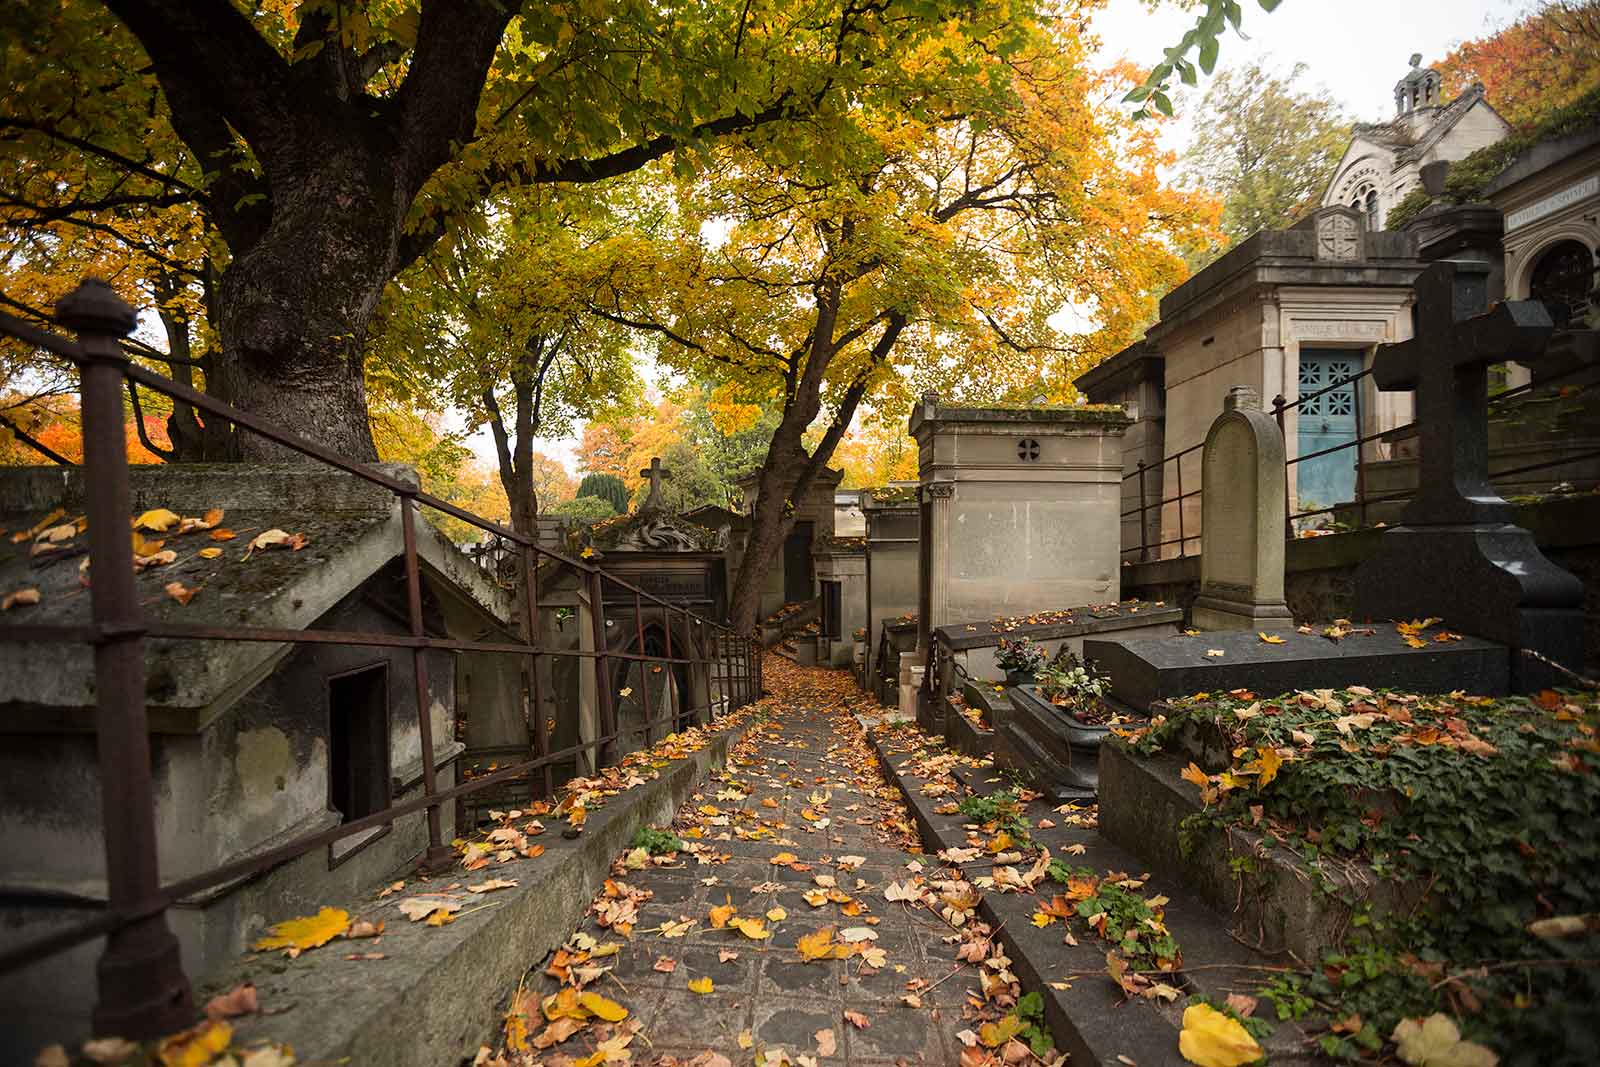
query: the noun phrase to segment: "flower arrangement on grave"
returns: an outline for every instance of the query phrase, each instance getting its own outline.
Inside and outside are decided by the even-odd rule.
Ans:
[[[1053,705],[1071,715],[1080,722],[1090,725],[1102,725],[1115,718],[1115,712],[1111,710],[1103,699],[1109,687],[1110,679],[1084,664],[1069,650],[1064,648],[1054,661],[1039,671],[1036,676],[1041,694]]]
[[[1007,673],[1007,679],[1015,684],[1029,679],[1045,664],[1047,656],[1046,649],[1027,636],[1015,639],[1000,638],[996,658],[997,665]],[[1016,676],[1029,676],[1022,680]]]

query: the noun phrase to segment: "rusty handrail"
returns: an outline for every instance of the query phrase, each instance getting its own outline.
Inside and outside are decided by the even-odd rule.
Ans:
[[[95,1032],[145,1039],[184,1028],[193,1020],[193,1000],[164,911],[185,897],[267,870],[309,851],[415,813],[427,815],[426,864],[451,863],[454,851],[442,841],[442,804],[538,772],[545,797],[554,792],[554,765],[588,752],[596,769],[615,764],[618,740],[664,727],[675,731],[703,711],[711,719],[749,703],[760,690],[760,660],[751,638],[585,561],[538,544],[533,536],[519,533],[131,362],[120,340],[134,329],[136,313],[103,283],[90,278],[58,305],[58,318],[79,334],[75,341],[0,312],[0,332],[66,359],[78,366],[82,381],[85,498],[92,569],[90,624],[0,624],[0,642],[86,643],[93,646],[108,897],[102,914],[0,952],[0,973],[25,966],[100,936],[108,938],[98,969],[99,999],[94,1015]],[[422,795],[165,885],[159,878],[144,685],[144,644],[153,639],[356,645],[410,650],[422,765]],[[124,384],[135,399],[140,385],[394,494],[398,502],[406,588],[405,633],[204,626],[143,620],[137,599],[130,542],[124,531],[131,510],[122,393]],[[437,777],[426,653],[435,649],[526,657],[531,717],[531,758],[441,789]],[[479,641],[432,636],[425,631],[416,527],[418,506],[432,508],[511,544],[525,571],[524,641]],[[541,656],[592,661],[600,724],[597,737],[550,752],[540,680]],[[542,560],[571,570],[588,596],[593,649],[544,648],[540,636],[539,573]],[[647,663],[670,672],[679,665],[699,665],[711,671],[704,704],[671,699],[668,714],[651,715]],[[610,675],[611,661],[641,664],[647,711],[639,725],[618,725]],[[614,589],[630,593],[637,619],[637,652],[609,648],[604,597]],[[669,642],[665,656],[647,654],[643,642],[645,603],[662,616]],[[686,646],[672,654],[672,625],[683,625]]]

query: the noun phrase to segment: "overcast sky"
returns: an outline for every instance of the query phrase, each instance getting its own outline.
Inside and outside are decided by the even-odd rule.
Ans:
[[[1437,62],[1460,42],[1492,32],[1539,5],[1536,0],[1285,0],[1269,15],[1252,0],[1242,0],[1244,39],[1228,30],[1221,43],[1219,66],[1241,65],[1261,58],[1284,70],[1298,62],[1306,65],[1305,82],[1326,87],[1358,120],[1379,121],[1393,114],[1392,86],[1407,71],[1410,54],[1421,53],[1425,64]],[[1127,57],[1142,66],[1152,66],[1193,24],[1196,14],[1166,2],[1152,12],[1142,0],[1108,0],[1106,8],[1094,17],[1091,25],[1102,41],[1101,55],[1108,59]],[[1206,88],[1203,77],[1198,92]]]
[[[1285,70],[1297,62],[1305,64],[1304,85],[1326,87],[1354,118],[1380,122],[1393,114],[1393,85],[1407,71],[1410,54],[1420,51],[1426,64],[1437,62],[1460,42],[1492,32],[1539,5],[1537,0],[1285,0],[1269,15],[1253,0],[1243,0],[1245,38],[1228,32],[1222,41],[1219,66],[1232,66],[1262,60]],[[1111,0],[1092,22],[1101,43],[1100,56],[1108,62],[1125,56],[1142,66],[1151,66],[1192,25],[1196,14],[1166,2],[1152,12],[1144,0]],[[1206,87],[1203,77],[1199,87],[1178,101],[1179,117],[1164,140],[1180,153],[1189,138],[1189,118]],[[539,442],[538,448],[575,468],[575,440]],[[468,441],[474,451],[493,465],[493,446],[485,430]]]

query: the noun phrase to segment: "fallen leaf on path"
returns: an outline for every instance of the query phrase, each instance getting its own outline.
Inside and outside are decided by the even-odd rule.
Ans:
[[[832,1029],[824,1029],[815,1032],[814,1037],[817,1043],[817,1055],[824,1057],[830,1057],[836,1054],[837,1049],[835,1033]]]
[[[1237,1020],[1205,1004],[1194,1004],[1185,1009],[1179,1040],[1179,1052],[1196,1067],[1242,1067],[1260,1058],[1263,1054],[1260,1046]]]
[[[870,1027],[871,1023],[870,1018],[861,1012],[851,1010],[847,1010],[843,1013],[845,1019],[858,1029],[865,1029]]]
[[[704,995],[712,993],[714,988],[713,980],[708,976],[689,981],[687,985],[690,991],[699,994]]]
[[[208,1020],[215,1021],[236,1016],[255,1013],[260,1009],[255,985],[250,982],[244,982],[225,993],[212,998],[205,1004],[204,1013]]]
[[[343,933],[350,926],[350,915],[342,909],[324,907],[314,916],[299,917],[278,923],[270,927],[266,935],[254,943],[253,948],[262,951],[284,949],[293,957],[305,950],[321,946]]]
[[[0,598],[0,611],[8,611],[15,607],[36,605],[40,603],[41,597],[40,591],[36,588],[29,587],[14,591]]]

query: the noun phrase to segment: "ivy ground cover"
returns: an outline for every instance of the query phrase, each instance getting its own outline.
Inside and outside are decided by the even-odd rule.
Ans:
[[[1593,695],[1546,691],[1533,698],[1493,699],[1460,694],[1425,696],[1353,687],[1263,698],[1243,690],[1176,700],[1146,728],[1121,734],[1136,753],[1220,753],[1209,767],[1189,761],[1182,775],[1199,791],[1204,808],[1183,826],[1187,840],[1235,825],[1262,833],[1269,848],[1289,850],[1315,875],[1351,861],[1405,886],[1414,906],[1378,915],[1360,905],[1345,942],[1263,988],[1280,1019],[1326,1017],[1321,1050],[1338,1057],[1421,1063],[1600,1063],[1600,776],[1599,705]],[[1307,892],[1344,893],[1331,878],[1314,876]],[[1417,1037],[1424,1022],[1449,1041],[1424,1042]]]

